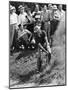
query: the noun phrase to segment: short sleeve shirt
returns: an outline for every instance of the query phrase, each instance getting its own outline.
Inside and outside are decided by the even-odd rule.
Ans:
[[[27,18],[26,17],[27,15],[24,11],[24,13],[19,15],[18,18],[18,25],[21,24],[22,25],[27,22]]]

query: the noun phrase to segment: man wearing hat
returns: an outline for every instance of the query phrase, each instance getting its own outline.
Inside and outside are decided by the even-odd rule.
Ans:
[[[64,7],[60,4],[58,7],[58,12],[60,15],[60,21],[63,21],[65,17],[65,12],[62,8]]]
[[[53,5],[53,21],[52,19],[53,25],[53,35],[57,27],[60,20],[60,14],[58,13],[58,9],[56,5]]]
[[[23,29],[23,25],[28,22],[27,17],[27,12],[26,14],[25,9],[21,4],[18,8],[20,12],[19,16],[18,17],[18,26],[20,23]]]
[[[18,17],[16,13],[15,14],[16,10],[15,7],[11,5],[10,6],[10,47],[12,51],[14,47],[14,34],[18,27],[17,25],[18,23]]]
[[[59,21],[60,19],[60,14],[58,13],[58,9],[56,5],[53,5],[53,7],[54,19]]]
[[[49,36],[50,30],[50,15],[48,9],[47,11],[47,6],[45,5],[42,13],[41,14],[41,20],[44,28],[42,29],[45,30],[46,33],[49,41],[50,38],[50,34]]]

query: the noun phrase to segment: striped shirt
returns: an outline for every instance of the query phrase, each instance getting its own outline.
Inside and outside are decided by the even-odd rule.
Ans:
[[[32,13],[32,17],[36,19],[35,20],[42,18],[41,17],[41,12],[39,10],[38,12],[34,12]]]

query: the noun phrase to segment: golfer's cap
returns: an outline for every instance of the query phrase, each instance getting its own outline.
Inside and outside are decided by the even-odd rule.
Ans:
[[[39,26],[35,26],[34,28],[34,32],[36,32],[41,28]]]
[[[57,6],[55,5],[53,5],[53,9],[56,10],[57,10]]]

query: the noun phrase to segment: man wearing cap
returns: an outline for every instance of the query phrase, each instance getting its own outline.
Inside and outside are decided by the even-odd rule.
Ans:
[[[53,10],[52,14],[51,27],[51,35],[53,35],[57,27],[60,20],[60,14],[58,13],[58,9],[56,5],[53,5]]]
[[[50,15],[48,9],[47,11],[47,6],[45,5],[42,13],[41,14],[41,19],[42,23],[44,26],[43,27],[45,28],[43,28],[45,31],[47,35],[49,41],[50,37],[50,34],[49,36],[50,30]]]
[[[19,16],[18,17],[18,25],[22,24],[21,25],[23,29],[23,24],[27,23],[28,22],[27,17],[27,12],[26,14],[25,9],[21,4],[18,8],[20,12]]]
[[[11,5],[10,6],[10,45],[11,51],[14,47],[14,34],[16,29],[17,31],[18,26],[17,25],[18,21],[18,17],[16,13],[15,14],[16,10],[15,7]]]
[[[65,12],[62,8],[64,7],[60,4],[58,7],[58,12],[60,15],[60,22],[62,20],[63,21],[65,16]]]
[[[51,55],[51,50],[50,46],[48,42],[47,36],[44,30],[41,30],[41,25],[39,26],[38,24],[36,27],[35,25],[34,31],[34,35],[37,47],[38,47],[38,56],[37,65],[39,73],[41,70],[42,62],[41,57],[41,53],[40,49],[41,49],[48,54],[48,62],[47,60],[48,64],[50,63]]]

